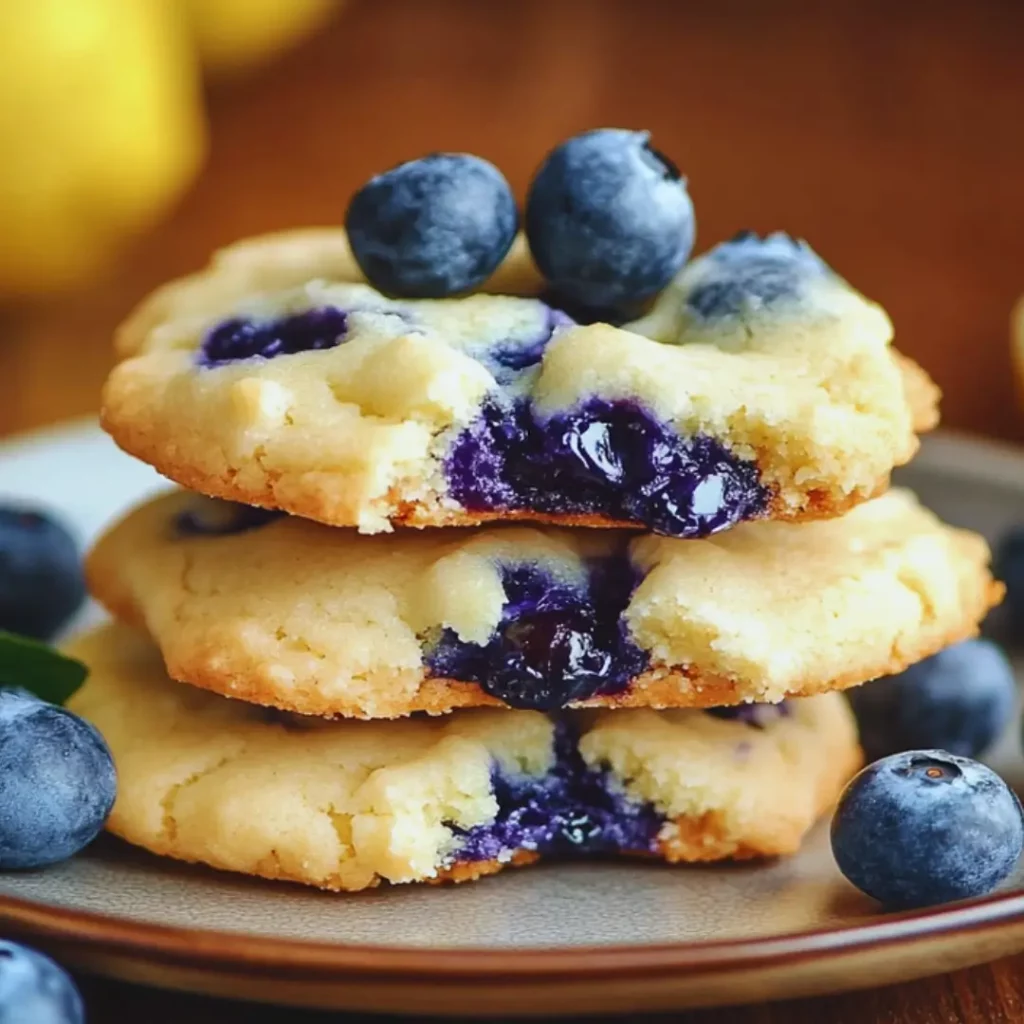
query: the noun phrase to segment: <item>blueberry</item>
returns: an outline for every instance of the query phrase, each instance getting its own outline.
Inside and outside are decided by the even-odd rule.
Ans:
[[[798,301],[807,282],[831,274],[828,267],[803,241],[796,241],[780,232],[761,238],[753,232],[745,231],[710,250],[688,268],[685,275],[694,281],[687,292],[686,304],[690,312],[701,319],[710,320],[770,310],[785,302]]]
[[[269,359],[277,356],[336,347],[345,340],[347,328],[347,313],[332,307],[323,307],[273,319],[232,318],[221,323],[209,332],[202,343],[200,359],[203,365],[216,366],[256,357]]]
[[[613,672],[613,653],[600,645],[593,617],[582,610],[537,611],[518,617],[504,628],[500,642],[493,645],[486,675],[481,683],[484,690],[497,696],[510,706],[517,708],[552,709],[561,707],[573,700],[592,695]]]
[[[415,298],[440,298],[468,291],[483,283],[497,268],[512,245],[519,224],[515,201],[507,181],[491,163],[470,154],[438,153],[402,164],[373,178],[353,196],[346,214],[346,227],[354,256],[368,281],[385,294]]]
[[[77,545],[65,527],[44,512],[30,508],[0,507],[0,629],[43,640],[52,638],[81,606],[85,598],[84,579]]]
[[[1017,526],[1010,530],[999,542],[996,546],[993,562],[994,574],[1006,585],[1006,594],[1004,604],[996,611],[1001,612],[1007,640],[1017,644],[1024,642],[1024,526]]]
[[[852,884],[890,908],[922,907],[983,895],[1003,881],[1015,867],[1024,845],[1024,818],[1019,800],[998,775],[979,763],[937,749],[899,753],[869,765],[854,778],[841,797],[831,827],[832,850],[841,871]]]
[[[584,591],[556,579],[535,565],[508,565],[501,570],[506,597],[500,624],[486,645],[465,643],[452,631],[446,629],[426,657],[432,676],[476,682],[487,692],[513,707],[549,710],[601,693],[619,692],[647,667],[648,656],[633,643],[621,618],[637,581],[628,560],[617,555],[593,561]]]
[[[115,800],[116,774],[109,749],[93,726],[65,709],[44,703],[23,690],[0,689],[0,869],[34,868],[67,859],[91,842],[105,823]]]
[[[858,720],[862,744],[869,759],[873,760],[896,752],[927,747],[942,748],[960,756],[973,757],[983,753],[998,737],[1013,713],[1016,691],[1013,669],[1002,650],[990,640],[972,639],[953,646],[912,666],[901,674],[867,683],[848,692]]]
[[[245,532],[258,528],[283,516],[280,511],[213,499],[197,499],[193,506],[179,513],[175,521],[175,530],[182,536],[221,536]]]
[[[612,310],[641,302],[664,288],[686,261],[694,242],[695,226],[693,206],[680,173],[668,159],[649,145],[649,133],[617,129],[598,129],[567,140],[549,154],[530,185],[525,214],[525,231],[535,262],[558,296],[583,307]]]
[[[716,440],[705,436],[683,437],[635,403],[594,398],[571,411],[540,421],[526,402],[503,405],[494,401],[486,403],[480,416],[455,439],[446,458],[446,475],[452,497],[469,509],[522,509],[553,514],[592,514],[643,524],[655,532],[678,537],[705,536],[761,514],[769,501],[754,462],[738,458]]]
[[[69,975],[49,958],[33,950],[9,941],[0,940],[0,1024],[84,1024],[85,1016],[80,995]]]

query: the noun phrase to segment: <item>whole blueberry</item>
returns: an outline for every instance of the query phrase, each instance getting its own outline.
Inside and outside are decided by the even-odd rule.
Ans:
[[[841,797],[831,827],[832,850],[840,870],[852,884],[890,908],[916,908],[983,895],[1003,881],[1015,867],[1024,845],[1024,817],[1018,799],[998,775],[978,762],[938,750],[920,750],[896,754],[869,765],[852,780]]]
[[[440,153],[409,161],[373,178],[354,195],[347,210],[345,222],[352,251],[367,280],[383,293],[412,298],[439,298],[466,292],[480,285],[497,268],[513,243],[518,225],[518,215],[512,191],[502,174],[491,163],[470,154]]]
[[[0,511],[0,629],[43,640],[49,639],[61,629],[82,604],[85,598],[84,579],[77,545],[64,526],[42,511],[26,507],[2,507]]]
[[[1024,526],[1016,526],[1004,535],[996,545],[993,562],[994,575],[1006,585],[1006,596],[1003,604],[997,611],[1007,640],[1017,644],[1024,642]]]
[[[33,868],[67,859],[91,842],[104,825],[113,805],[116,792],[116,775],[110,751],[95,727],[67,710],[43,702],[23,690],[0,688],[0,870]]]
[[[792,239],[781,231],[762,238],[752,231],[743,231],[712,249],[690,264],[686,272],[686,306],[691,315],[708,323],[731,317],[765,315],[788,303],[799,303],[813,284],[833,274],[828,266],[805,242]]]
[[[82,1002],[76,987],[67,973],[49,958],[33,950],[9,941],[0,940],[0,1024],[84,1024],[85,1018]]]
[[[636,304],[662,290],[684,264],[693,246],[695,227],[693,206],[680,172],[669,160],[649,145],[649,133],[619,129],[596,129],[570,139],[551,151],[531,183],[525,210],[525,229],[533,259],[560,299],[586,307],[611,310]]]
[[[1016,687],[1012,666],[1000,647],[988,639],[973,639],[952,646],[897,675],[876,680],[848,692],[858,720],[862,745],[870,760],[901,751],[930,747],[940,748],[968,758],[981,754],[997,739],[1013,713]]]

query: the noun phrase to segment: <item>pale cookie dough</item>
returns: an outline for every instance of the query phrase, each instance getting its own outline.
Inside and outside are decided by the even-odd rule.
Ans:
[[[687,862],[794,853],[808,828],[833,802],[860,760],[852,716],[842,695],[831,694],[771,707],[743,708],[741,718],[724,719],[702,711],[579,712],[557,722],[535,711],[468,710],[442,719],[419,718],[400,722],[329,722],[285,716],[173,683],[165,675],[155,648],[124,626],[107,626],[69,645],[68,652],[88,663],[92,674],[68,706],[99,728],[113,751],[120,786],[108,830],[155,853],[237,872],[338,890],[357,890],[387,882],[464,880],[543,857],[618,852]]]
[[[855,292],[804,245],[781,235],[735,238],[688,264],[642,319],[630,324],[578,326],[536,297],[540,284],[520,241],[487,287],[492,293],[445,300],[391,300],[361,281],[342,230],[316,229],[254,239],[218,253],[208,270],[161,288],[138,308],[118,334],[120,361],[105,387],[102,422],[120,446],[190,489],[372,533],[397,525],[466,525],[499,518],[597,526],[633,524],[672,536],[701,536],[753,518],[800,519],[834,516],[885,489],[891,469],[913,457],[917,435],[937,422],[937,391],[923,371],[891,349],[892,327],[883,309]]]
[[[305,714],[381,718],[496,704],[547,709],[565,706],[642,707],[705,706],[780,699],[854,685],[898,670],[974,632],[1002,591],[989,575],[987,544],[976,534],[945,526],[905,491],[893,491],[837,519],[803,524],[752,523],[708,539],[687,541],[623,532],[496,526],[466,531],[409,531],[377,538],[175,491],[131,512],[102,539],[86,563],[92,592],[114,615],[151,632],[173,678],[234,697]]]

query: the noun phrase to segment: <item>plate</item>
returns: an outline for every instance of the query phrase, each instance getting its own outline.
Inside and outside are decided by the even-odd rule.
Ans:
[[[75,860],[43,871],[0,875],[0,931],[28,939],[80,968],[137,982],[217,995],[326,1008],[457,1015],[563,1014],[668,1009],[757,1001],[881,985],[963,967],[1024,949],[1024,870],[1000,892],[984,899],[911,914],[885,915],[844,881],[831,858],[826,827],[818,826],[798,856],[766,864],[682,868],[627,862],[540,865],[461,887],[393,887],[355,895],[334,895],[166,862],[106,838]],[[155,473],[120,454],[92,423],[77,423],[0,446],[0,499],[22,498],[45,503],[64,516],[86,543],[126,506],[166,486]],[[1024,517],[1024,457],[1011,449],[944,434],[929,439],[916,462],[898,475],[945,518],[995,536]],[[1016,786],[1024,782],[1016,725],[1000,742],[992,761]],[[80,625],[100,616],[88,608]]]

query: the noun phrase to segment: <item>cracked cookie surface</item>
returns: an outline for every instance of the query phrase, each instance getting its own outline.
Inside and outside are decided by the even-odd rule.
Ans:
[[[628,532],[497,526],[465,531],[411,531],[375,538],[180,492],[164,495],[135,510],[101,539],[86,563],[92,592],[115,616],[149,630],[173,678],[234,697],[305,714],[385,718],[478,705],[644,707],[707,706],[783,699],[853,685],[894,672],[974,632],[1001,590],[988,573],[988,547],[979,535],[945,526],[905,491],[894,490],[839,519],[802,524],[751,523],[707,539],[686,541]]]
[[[804,519],[837,515],[884,489],[892,468],[909,460],[917,446],[916,433],[935,424],[937,392],[923,371],[890,348],[892,328],[884,311],[855,292],[804,245],[782,236],[739,236],[688,264],[642,318],[621,328],[604,324],[580,325],[536,297],[541,286],[520,243],[482,294],[443,300],[393,300],[362,283],[342,232],[323,229],[252,239],[219,253],[208,270],[164,287],[142,304],[119,332],[121,360],[105,387],[102,423],[120,445],[180,484],[204,493],[376,533],[396,525],[458,525],[517,518],[589,526],[640,525],[673,536],[703,536],[753,518]]]
[[[360,890],[379,883],[468,879],[540,858],[617,852],[680,861],[706,861],[794,853],[808,827],[830,806],[860,761],[853,719],[844,698],[837,694],[722,712],[642,710],[568,713],[557,720],[532,711],[470,710],[444,718],[372,723],[336,722],[279,714],[171,682],[150,642],[126,627],[112,624],[71,642],[67,650],[90,666],[90,677],[68,705],[100,729],[113,752],[120,784],[108,830],[155,853],[247,874],[340,890]]]

